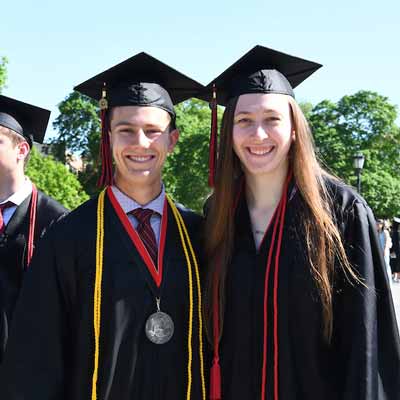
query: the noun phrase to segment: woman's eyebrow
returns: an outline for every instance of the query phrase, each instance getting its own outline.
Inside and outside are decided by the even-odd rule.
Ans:
[[[235,116],[242,114],[247,115],[253,114],[256,112],[254,111],[240,110],[235,113]],[[265,114],[269,113],[273,113],[280,114],[280,112],[274,109],[264,109],[263,112]]]

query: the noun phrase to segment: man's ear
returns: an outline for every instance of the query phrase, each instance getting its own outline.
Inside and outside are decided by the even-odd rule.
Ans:
[[[173,150],[179,138],[179,131],[178,129],[174,129],[169,133],[170,141],[168,148],[168,152],[171,153]]]
[[[108,134],[110,146],[111,150],[112,148],[112,133],[110,127],[108,127]]]
[[[29,142],[23,141],[17,145],[18,150],[17,155],[17,159],[23,161],[28,157],[30,151],[30,147],[28,143]]]

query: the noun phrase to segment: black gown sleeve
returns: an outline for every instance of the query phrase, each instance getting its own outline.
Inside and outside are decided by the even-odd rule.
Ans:
[[[0,399],[5,400],[32,399],[51,400],[55,399],[61,400],[65,397],[63,393],[65,370],[65,361],[67,354],[67,338],[68,330],[66,304],[63,297],[60,279],[57,267],[57,257],[62,257],[62,253],[58,255],[54,248],[51,235],[46,235],[38,247],[26,276],[17,306],[4,359],[0,369]]]
[[[345,246],[350,261],[364,284],[349,282],[342,271],[337,272],[342,275],[340,282],[337,286],[334,301],[334,317],[333,348],[339,350],[337,354],[343,377],[342,400],[400,400],[400,352],[399,337],[394,308],[383,258],[378,239],[374,216],[368,206],[360,200],[356,200],[346,211],[342,224],[344,231]]]

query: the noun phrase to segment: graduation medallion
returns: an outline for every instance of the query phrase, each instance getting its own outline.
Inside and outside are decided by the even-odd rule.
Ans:
[[[146,322],[145,329],[146,335],[149,340],[153,343],[158,344],[164,344],[168,342],[172,337],[174,333],[174,324],[172,319],[169,315],[165,313],[160,311],[160,299],[157,299],[157,312],[156,312],[149,316]]]

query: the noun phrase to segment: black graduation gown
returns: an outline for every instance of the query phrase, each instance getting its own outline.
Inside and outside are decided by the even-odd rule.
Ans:
[[[35,255],[27,275],[15,315],[11,337],[0,373],[0,399],[5,400],[29,399],[53,400],[90,400],[94,360],[93,299],[95,268],[96,221],[97,199],[91,199],[71,213],[47,233]],[[168,219],[163,266],[163,281],[161,285],[161,310],[172,316],[175,326],[174,335],[168,343],[161,345],[153,344],[145,337],[145,320],[156,311],[155,286],[150,274],[106,196],[105,205],[105,227],[98,390],[98,398],[102,400],[135,400],[186,399],[188,353],[187,349],[189,301],[188,275],[186,263],[177,227],[172,212],[168,206]],[[195,316],[193,328],[193,347],[192,400],[201,399],[199,361],[198,320]],[[179,206],[179,211],[184,219],[196,251],[198,234],[201,229],[201,217]]]
[[[17,207],[12,217],[7,225],[4,233],[0,235],[0,307],[1,311],[0,332],[0,363],[2,358],[8,335],[9,326],[22,283],[27,261],[27,245],[29,230],[31,194]],[[36,225],[34,239],[34,247],[37,246],[39,240],[50,225],[56,220],[67,213],[67,209],[53,199],[38,190],[37,204]]]
[[[273,319],[272,304],[274,267],[272,266],[268,298],[269,308],[268,319],[266,399],[273,399],[273,353],[278,350],[278,364],[279,400],[400,400],[400,347],[394,310],[372,213],[365,201],[350,189],[338,183],[327,182],[334,197],[335,213],[344,241],[349,259],[369,288],[349,284],[338,265],[334,292],[333,329],[332,345],[327,345],[322,336],[322,316],[319,296],[306,259],[304,236],[301,232],[301,221],[304,204],[298,191],[289,202],[284,227],[278,279],[278,349],[273,344]],[[255,248],[246,201],[241,200],[236,214],[235,243],[232,263],[229,267],[224,325],[220,351],[221,357],[223,400],[260,399],[263,350],[263,306],[264,284],[267,256],[272,235],[272,225],[259,252]]]

